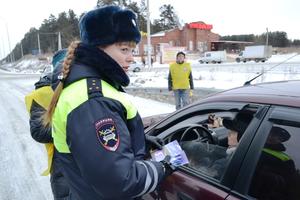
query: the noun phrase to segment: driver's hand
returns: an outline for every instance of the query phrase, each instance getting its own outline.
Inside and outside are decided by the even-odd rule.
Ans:
[[[161,150],[163,145],[163,140],[155,136],[147,135],[145,135],[145,138],[147,146],[151,145],[151,146],[153,145],[159,149]]]

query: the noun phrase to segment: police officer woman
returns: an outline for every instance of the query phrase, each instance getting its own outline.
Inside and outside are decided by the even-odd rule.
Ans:
[[[52,124],[52,134],[56,151],[62,164],[63,172],[69,182],[72,195],[71,199],[82,200],[111,199],[132,199],[143,195],[154,190],[167,174],[171,171],[170,165],[165,162],[155,162],[143,160],[145,153],[145,139],[142,122],[137,110],[124,94],[122,87],[129,85],[129,78],[126,73],[129,65],[133,60],[133,51],[141,36],[136,24],[135,14],[131,11],[114,6],[107,6],[87,12],[81,19],[79,23],[81,42],[74,42],[69,46],[67,55],[63,65],[60,83],[57,87],[45,118],[45,123]]]

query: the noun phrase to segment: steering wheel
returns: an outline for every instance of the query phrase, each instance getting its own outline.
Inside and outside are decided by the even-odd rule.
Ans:
[[[196,134],[197,136],[197,137],[196,141],[207,142],[211,144],[215,144],[216,143],[210,131],[205,127],[201,125],[197,124],[193,124],[184,131],[180,139],[180,143],[181,142],[185,141],[186,137],[191,134]]]

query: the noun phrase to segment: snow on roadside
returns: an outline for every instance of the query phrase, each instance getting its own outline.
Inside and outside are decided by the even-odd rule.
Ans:
[[[268,71],[269,69],[273,69],[254,81],[253,83],[257,83],[270,81],[289,80],[300,79],[300,55],[293,53],[292,54],[274,55],[265,63],[255,63],[254,61],[243,63],[230,62],[219,64],[199,64],[197,60],[188,60],[192,65],[194,84],[195,88],[229,89],[235,87],[243,85],[245,81],[247,81],[258,75],[259,73]],[[130,87],[164,88],[167,88],[168,82],[167,80],[168,76],[168,64],[160,64],[155,62],[152,69],[150,70],[146,68],[141,72],[137,73],[129,72],[128,74],[130,78]],[[41,61],[36,58],[34,59],[25,59],[13,67],[11,65],[7,68],[14,72],[31,73],[40,73],[47,65],[50,69],[48,61]],[[284,61],[287,61],[283,64],[279,64]],[[6,66],[2,66],[3,69]]]

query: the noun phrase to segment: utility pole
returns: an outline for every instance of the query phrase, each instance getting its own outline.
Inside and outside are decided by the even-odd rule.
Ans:
[[[8,41],[10,56],[10,62],[13,62],[12,54],[11,49],[10,41],[8,29],[7,22],[6,24],[6,28]]]
[[[0,17],[4,22],[6,29],[7,34],[7,38],[9,50],[9,54],[10,62],[13,62],[13,59],[11,49],[10,40],[8,28],[8,25],[5,19],[1,17]]]
[[[147,0],[147,58],[149,71],[152,67],[151,58],[151,38],[150,23],[150,17],[149,4],[149,0]]]
[[[6,52],[4,42],[2,36],[1,39],[2,46],[3,54],[3,58],[5,58],[5,54]]]
[[[38,53],[40,56],[41,52],[40,43],[39,32],[37,33],[38,43]]]
[[[4,47],[3,50],[1,45],[0,48],[0,62],[1,60],[5,55],[4,50]],[[2,46],[3,44],[3,39],[2,41]],[[2,40],[2,37],[1,38]]]
[[[267,33],[266,34],[266,46],[268,46],[268,28],[266,28]]]
[[[9,33],[7,23],[6,24],[6,29],[7,33],[8,43],[10,55],[10,62],[13,62],[13,56],[12,58],[13,54],[12,56],[13,52],[11,51],[11,47]]]
[[[39,35],[41,34],[42,35],[54,35],[56,36],[57,34],[58,38],[58,43],[57,43],[58,45],[57,50],[61,50],[62,48],[61,32],[38,32],[38,44],[39,54],[41,54],[40,39]],[[54,50],[56,49],[51,49]]]
[[[61,38],[61,32],[58,32],[58,50],[61,50],[62,49]]]

